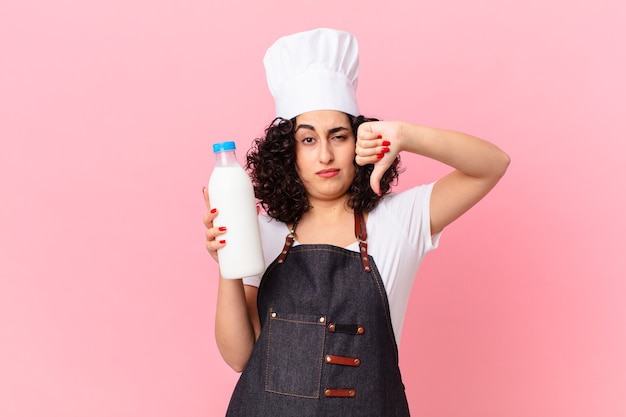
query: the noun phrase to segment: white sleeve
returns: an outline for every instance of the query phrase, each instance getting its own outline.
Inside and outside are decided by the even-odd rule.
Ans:
[[[398,194],[393,194],[384,199],[381,203],[381,211],[385,211],[388,220],[393,221],[411,246],[415,249],[417,249],[420,256],[424,255],[437,247],[441,232],[431,237],[430,220],[430,199],[433,187],[435,182],[429,184],[418,186],[402,192]]]

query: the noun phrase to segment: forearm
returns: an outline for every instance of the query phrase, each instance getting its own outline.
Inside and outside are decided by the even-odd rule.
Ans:
[[[509,156],[494,145],[484,140],[463,133],[447,130],[426,127],[405,123],[402,128],[404,133],[400,135],[400,149],[434,159],[452,167],[469,177],[497,182],[507,169],[509,162]]]
[[[255,341],[255,330],[249,312],[243,282],[239,279],[225,279],[220,276],[218,290],[216,313],[215,334],[218,348],[225,362],[235,370],[241,372],[245,366],[252,351]]]
[[[497,183],[506,171],[510,161],[509,156],[496,146],[486,141],[463,133],[446,130],[424,127],[405,123],[401,125],[400,133],[398,137],[400,150],[415,153],[441,162],[455,168],[451,173],[438,180],[433,189],[430,202],[431,233],[436,234],[468,210],[485,196]]]

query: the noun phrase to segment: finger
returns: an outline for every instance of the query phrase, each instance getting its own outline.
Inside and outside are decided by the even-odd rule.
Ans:
[[[207,187],[203,187],[203,194],[205,202],[207,209],[211,210],[210,201],[209,199]]]
[[[379,154],[373,153],[373,154],[366,156],[359,156],[355,157],[355,161],[358,165],[363,166],[369,164],[375,164],[381,160],[384,156],[384,154]]]
[[[380,164],[374,166],[374,170],[372,172],[370,176],[370,185],[372,189],[376,194],[380,196],[381,195],[380,186],[381,181],[384,173],[384,169],[383,167],[382,169]]]
[[[208,228],[214,227],[213,226],[213,222],[214,220],[217,216],[219,214],[216,208],[212,208],[214,209],[211,209],[206,212],[205,213],[203,217],[203,224]]]
[[[218,239],[218,237],[226,233],[228,229],[224,226],[219,226],[217,227],[213,227],[207,228],[206,232],[205,233],[208,241],[209,240]]]
[[[380,159],[391,150],[389,141],[371,141],[376,143],[371,147],[366,147],[356,146],[355,151],[356,155],[362,157],[367,157],[375,155],[382,155],[377,158]]]
[[[217,254],[218,249],[219,249],[225,246],[226,244],[225,240],[215,241],[217,240],[213,240],[211,241],[207,241],[206,244],[206,248],[207,250],[215,260],[219,262],[219,260]]]
[[[357,138],[361,138],[362,139],[367,140],[375,138],[378,134],[375,130],[375,123],[377,122],[365,122],[360,125],[357,131]]]
[[[389,155],[385,155],[379,162],[375,164],[371,174],[370,175],[370,185],[372,189],[377,195],[381,196],[380,185],[383,177],[386,171],[390,168],[392,164],[394,159]]]
[[[206,239],[205,246],[207,250],[214,259],[219,262],[217,251],[225,246],[227,243],[222,235],[227,232],[225,227],[214,227],[207,229],[206,234]]]
[[[212,227],[207,229],[206,232],[206,240],[209,241],[218,241],[225,240],[220,238],[223,234],[225,234],[227,230],[225,226],[222,226],[218,227]]]
[[[391,151],[390,144],[388,141],[380,141],[380,145],[373,148],[366,149],[358,148],[355,150],[356,154],[355,160],[358,165],[375,164],[379,162]]]
[[[365,139],[367,138],[358,138],[357,143],[357,147],[363,150],[364,151],[370,150],[376,148],[381,142],[378,137],[379,136],[375,136],[377,137]]]
[[[361,156],[365,156],[377,153],[376,150],[379,144],[378,139],[368,140],[359,139],[356,144],[355,153]]]

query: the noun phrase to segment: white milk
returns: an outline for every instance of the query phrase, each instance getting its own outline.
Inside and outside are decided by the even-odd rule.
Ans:
[[[218,251],[219,264],[221,275],[225,278],[235,279],[264,273],[265,265],[259,228],[256,201],[251,181],[247,173],[237,161],[235,155],[233,141],[213,145],[216,153],[216,164],[209,181],[208,189],[211,207],[218,209],[218,215],[213,222],[215,227],[224,226],[228,229],[225,234],[218,236],[217,240],[226,240],[226,245]]]

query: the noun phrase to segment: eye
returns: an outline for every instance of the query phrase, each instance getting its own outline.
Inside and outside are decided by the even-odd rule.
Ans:
[[[304,144],[311,144],[315,142],[315,139],[311,137],[306,137],[300,140]]]
[[[345,135],[335,135],[337,136],[333,136],[332,139],[335,140],[341,141],[347,139],[347,136]]]

